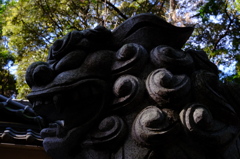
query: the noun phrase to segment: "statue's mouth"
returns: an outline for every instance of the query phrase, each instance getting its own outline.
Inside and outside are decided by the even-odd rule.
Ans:
[[[61,98],[65,95],[62,93],[55,93],[52,92],[50,93],[43,94],[37,93],[32,96],[29,96],[28,98],[32,104],[33,106],[34,111],[39,115],[45,118],[46,120],[46,122],[53,122],[59,120],[63,120],[64,116],[61,113],[64,108],[64,104],[66,104],[62,102],[61,104]]]
[[[75,96],[80,96],[86,93],[83,92],[81,91],[83,86],[86,90],[87,88],[84,87],[84,85],[92,84],[90,83],[100,84],[100,85],[104,83],[101,79],[97,78],[87,78],[85,79],[81,79],[77,82],[64,85],[57,85],[53,87],[51,87],[52,85],[44,87],[33,88],[31,93],[29,93],[27,97],[32,104],[33,105],[33,109],[43,108],[46,107],[50,108],[51,107],[55,108],[57,112],[60,112],[62,108],[63,104],[69,104],[70,101],[72,101],[71,95],[77,97]],[[68,103],[64,103],[60,102],[65,98],[68,98],[69,96],[69,101]],[[90,90],[86,91],[89,92],[89,91]]]
[[[56,94],[57,92],[61,92],[71,90],[77,87],[83,83],[88,82],[96,81],[100,80],[102,80],[96,77],[86,77],[84,78],[74,79],[74,80],[70,79],[69,78],[69,82],[64,84],[60,83],[66,79],[61,80],[61,78],[55,78],[55,81],[45,86],[35,86],[32,88],[32,92],[27,95],[27,97],[31,102],[31,99],[36,99],[40,97],[43,97],[44,99],[49,97],[50,96],[54,96],[51,94]],[[73,82],[71,82],[72,80]],[[77,81],[75,82],[73,81]],[[58,82],[55,82],[56,81]]]
[[[89,79],[81,80],[73,84],[62,86],[58,86],[31,92],[28,97],[31,102],[33,106],[34,111],[45,119],[47,123],[50,123],[48,128],[43,129],[41,134],[43,138],[50,137],[57,137],[62,138],[68,134],[68,132],[77,127],[82,126],[89,123],[89,121],[94,120],[102,113],[103,108],[105,99],[106,87],[106,83],[102,80],[95,78]]]

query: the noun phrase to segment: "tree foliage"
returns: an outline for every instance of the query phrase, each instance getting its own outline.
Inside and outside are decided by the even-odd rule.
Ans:
[[[0,94],[10,97],[16,90],[15,82],[16,82],[14,77],[12,74],[11,75],[9,70],[10,64],[14,62],[14,57],[10,54],[9,53],[2,45],[0,48]]]
[[[240,0],[236,0],[235,5],[237,10],[240,12]]]
[[[240,69],[238,65],[240,65],[240,59],[238,58],[239,54],[240,44],[240,12],[238,12],[235,6],[234,1],[228,0],[209,0],[205,5],[200,8],[199,12],[196,16],[200,19],[199,23],[196,27],[194,35],[192,38],[192,40],[198,48],[202,49],[208,53],[210,58],[219,66],[223,67],[221,75],[224,80],[234,80],[239,78]],[[226,71],[227,67],[231,67],[231,68],[235,67],[234,72],[231,73]],[[234,62],[236,65],[234,66]]]
[[[16,93],[16,87],[15,85],[16,81],[13,75],[10,73],[9,69],[11,65],[14,61],[14,56],[9,53],[4,46],[0,46],[0,94],[3,95],[10,97],[15,91]]]
[[[7,49],[4,45],[3,43],[1,44],[0,45],[0,94],[3,95],[10,97],[15,91],[16,93],[16,84],[15,86],[16,81],[14,75],[11,74],[9,68],[10,70],[10,66],[14,63],[15,58],[14,57]],[[2,30],[3,20],[3,16],[2,16],[6,8],[7,4],[3,4],[1,0],[0,3],[0,36],[1,42],[3,41],[2,38]]]
[[[239,48],[239,26],[239,0],[235,2],[232,0],[211,0],[207,1],[203,0],[130,0],[123,1],[117,0],[57,0],[53,1],[43,0],[10,0],[6,8],[3,13],[4,17],[3,26],[3,35],[6,37],[9,50],[17,55],[16,61],[18,65],[17,76],[17,86],[19,93],[19,98],[23,98],[29,91],[24,78],[26,69],[32,62],[37,61],[46,60],[46,58],[49,47],[55,40],[60,38],[70,31],[75,30],[82,30],[88,28],[92,28],[98,25],[103,25],[109,29],[113,29],[130,17],[140,13],[152,13],[161,17],[173,24],[179,26],[191,26],[198,24],[193,35],[187,44],[186,48],[204,49],[216,64],[221,65],[228,65],[228,63],[233,61],[237,63],[236,72],[230,77],[238,79],[237,73],[240,69],[238,65],[240,58],[238,54]]]

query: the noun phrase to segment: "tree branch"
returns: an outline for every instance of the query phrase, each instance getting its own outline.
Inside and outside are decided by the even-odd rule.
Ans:
[[[29,31],[33,32],[37,35],[40,36],[46,41],[50,44],[51,43],[44,35],[40,34],[37,30],[33,29],[26,23],[22,20],[21,19],[22,24],[28,28],[29,30]]]
[[[226,36],[227,36],[228,33],[233,22],[233,21],[227,11],[227,3],[226,6],[224,10],[227,17],[229,19],[229,23],[224,33],[221,35],[219,37],[215,43],[214,46],[213,51],[216,51],[217,47],[217,46],[222,39]]]
[[[60,34],[61,32],[62,34],[62,29],[59,25],[57,21],[54,20],[52,13],[46,1],[45,0],[48,9],[49,9],[48,13],[44,8],[42,4],[41,4],[37,1],[35,2],[39,5],[40,5],[41,8],[43,12],[47,15],[48,15],[48,17],[55,25],[56,26],[57,26],[59,30],[61,30]]]
[[[154,6],[155,6],[160,2],[158,0],[156,1],[155,2],[152,6],[151,4],[151,8],[150,6],[148,10],[146,11],[149,12],[150,12]],[[164,0],[163,4],[165,2]],[[161,7],[162,9],[162,6]],[[161,10],[161,9],[160,8],[160,10]]]
[[[109,1],[101,0],[104,4],[105,3],[114,9],[123,19],[127,20],[129,18],[121,12],[118,8]]]

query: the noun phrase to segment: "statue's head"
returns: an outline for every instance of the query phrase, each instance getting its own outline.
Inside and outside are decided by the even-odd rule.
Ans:
[[[227,149],[236,138],[239,131],[239,120],[237,116],[238,110],[235,106],[228,103],[229,98],[223,98],[227,91],[221,92],[224,86],[219,83],[217,67],[209,61],[205,53],[201,51],[182,51],[181,48],[192,33],[193,28],[181,28],[173,26],[153,15],[147,14],[141,14],[127,20],[112,32],[101,26],[81,31],[72,31],[62,39],[56,41],[50,49],[47,62],[36,62],[30,65],[26,74],[26,80],[32,91],[28,96],[35,112],[44,118],[49,127],[41,131],[44,149],[54,158],[58,159],[79,158],[110,158],[114,156],[124,158],[158,158],[162,157],[172,159],[177,156],[181,158],[194,158],[195,154],[202,158],[206,156],[211,157],[212,152],[208,152],[209,149],[218,150],[223,148]]]

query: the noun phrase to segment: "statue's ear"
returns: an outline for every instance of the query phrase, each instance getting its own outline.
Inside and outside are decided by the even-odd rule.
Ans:
[[[177,27],[168,23],[164,20],[157,16],[150,14],[145,14],[140,14],[131,18],[130,18],[124,22],[118,27],[113,31],[114,43],[117,47],[121,46],[130,42],[139,44],[143,46],[149,51],[155,47],[159,45],[167,45],[176,49],[179,49],[183,47],[183,46],[191,35],[194,29],[193,27]]]

